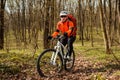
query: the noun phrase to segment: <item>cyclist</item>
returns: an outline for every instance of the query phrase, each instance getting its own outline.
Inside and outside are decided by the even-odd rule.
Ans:
[[[61,20],[57,23],[57,27],[55,32],[50,36],[48,36],[48,39],[54,38],[60,33],[62,33],[63,37],[62,35],[60,42],[61,40],[61,42],[65,47],[66,43],[68,45],[68,49],[67,58],[70,58],[72,50],[73,50],[73,42],[75,41],[76,37],[76,31],[73,31],[75,27],[72,21],[69,20],[68,16],[68,12],[66,11],[61,11],[60,14],[60,18]]]

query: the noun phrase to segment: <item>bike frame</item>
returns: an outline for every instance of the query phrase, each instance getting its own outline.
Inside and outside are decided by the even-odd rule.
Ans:
[[[56,59],[59,52],[62,58],[64,60],[64,52],[66,51],[64,51],[66,47],[58,40],[57,45],[53,48],[57,51],[53,53],[51,59],[52,60],[50,62],[54,65],[56,65],[55,61],[56,63]],[[62,53],[62,49],[63,47],[63,51]],[[63,60],[63,63],[65,62]]]

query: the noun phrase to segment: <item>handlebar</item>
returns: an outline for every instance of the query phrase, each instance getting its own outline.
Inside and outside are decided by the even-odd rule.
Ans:
[[[63,35],[58,35],[54,38],[52,39],[56,39],[60,41],[61,39],[62,38],[66,36]]]

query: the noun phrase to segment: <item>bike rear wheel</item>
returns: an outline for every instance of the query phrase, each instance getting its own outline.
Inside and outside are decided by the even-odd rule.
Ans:
[[[66,71],[71,71],[74,65],[75,59],[75,55],[74,51],[72,51],[70,59],[65,59],[65,62],[64,67]]]
[[[37,62],[37,70],[40,76],[43,77],[49,77],[55,75],[57,73],[61,72],[63,64],[62,58],[61,57],[59,53],[58,54],[56,58],[56,61],[54,65],[51,61],[51,59],[52,55],[57,51],[53,49],[48,49],[46,50],[39,55]]]

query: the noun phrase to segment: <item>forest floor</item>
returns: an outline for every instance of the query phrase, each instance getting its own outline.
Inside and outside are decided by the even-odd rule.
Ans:
[[[115,55],[117,58],[117,60],[115,58],[112,54],[106,54],[105,52],[104,45],[102,44],[98,41],[100,43],[94,42],[95,47],[91,47],[91,43],[90,42],[86,42],[84,46],[81,46],[81,43],[78,41],[76,41],[74,47],[74,48],[76,55],[74,67],[72,71],[68,72],[63,70],[61,73],[55,76],[47,78],[44,78],[40,77],[36,69],[36,63],[39,53],[40,52],[44,50],[40,50],[33,56],[35,57],[31,56],[32,51],[30,54],[26,49],[25,51],[19,50],[12,50],[8,52],[4,51],[0,51],[0,80],[120,80],[120,63],[116,61],[118,60],[120,61],[120,47],[116,46],[113,46],[113,51]]]
[[[7,70],[8,66],[6,67],[5,68],[5,64],[3,70],[0,74],[0,80],[120,80],[120,65],[119,65],[113,61],[114,62],[110,61],[107,61],[107,63],[103,63],[98,61],[99,62],[93,62],[93,59],[96,59],[94,58],[87,58],[79,54],[79,55],[76,56],[75,64],[73,70],[71,72],[67,72],[63,70],[58,76],[54,76],[49,78],[41,78],[38,74],[36,70],[36,68],[35,63],[31,64],[32,63],[31,61],[27,63],[27,61],[21,64],[19,61],[19,59],[12,62],[16,63],[16,67],[17,65],[18,64],[20,69],[21,70],[17,70],[18,68],[13,67],[13,69],[12,70],[8,69]],[[2,68],[3,64],[0,64],[0,70],[2,70]],[[18,61],[19,63],[17,63]],[[6,68],[6,70],[4,69]]]

